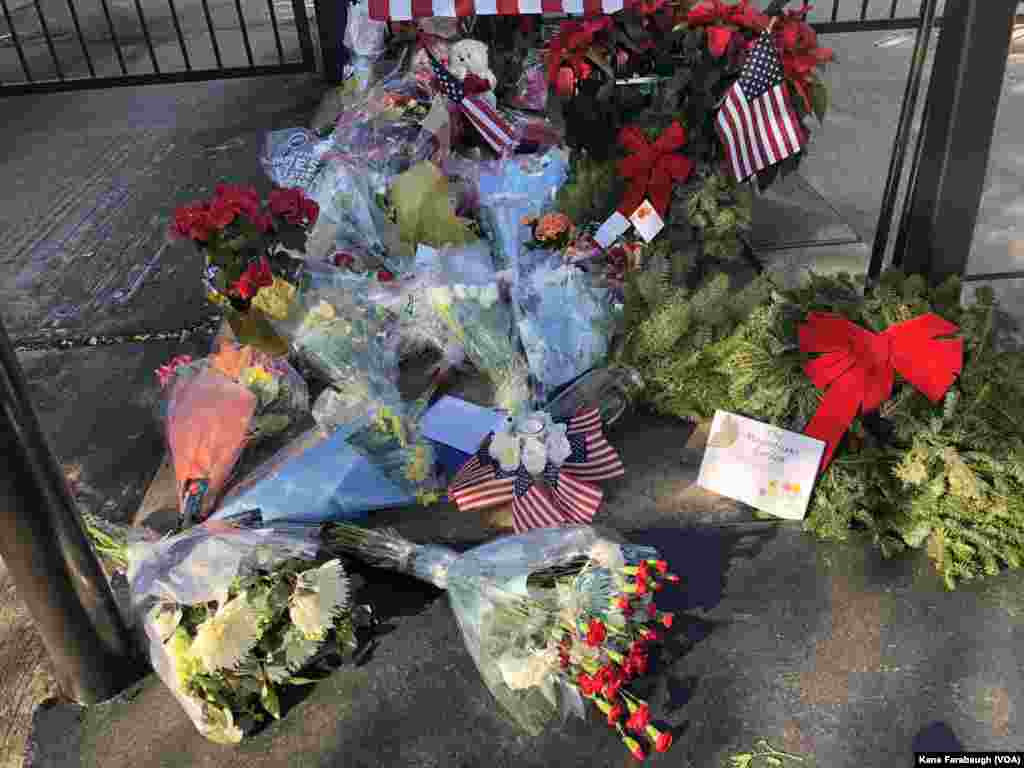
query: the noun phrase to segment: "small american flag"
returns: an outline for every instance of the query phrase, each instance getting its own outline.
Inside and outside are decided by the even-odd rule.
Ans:
[[[434,56],[427,48],[427,53],[434,72],[447,96],[477,129],[485,139],[499,155],[506,155],[516,147],[517,143],[512,134],[512,128],[488,101],[481,96],[467,95],[463,86]]]
[[[788,99],[782,65],[771,32],[766,30],[761,36],[749,55],[738,80],[728,92],[716,120],[718,134],[727,151],[732,172],[738,181],[743,181],[762,170],[778,163],[800,151],[802,147],[804,130]]]
[[[478,510],[512,502],[514,529],[519,533],[536,528],[590,523],[602,503],[603,493],[593,482],[623,476],[624,468],[618,454],[607,442],[603,435],[603,426],[598,410],[582,411],[568,423],[566,433],[573,452],[561,467],[548,464],[541,477],[534,478],[522,466],[511,472],[504,472],[489,455],[490,437],[476,454],[458,471],[449,489],[449,496],[461,511]]]

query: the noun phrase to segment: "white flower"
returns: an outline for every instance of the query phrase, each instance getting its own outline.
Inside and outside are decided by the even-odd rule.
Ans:
[[[289,607],[289,614],[292,622],[303,634],[309,640],[323,641],[338,615],[347,607],[349,598],[348,582],[340,560],[333,560],[317,568],[300,574]]]
[[[149,618],[157,632],[159,638],[161,642],[166,642],[175,632],[182,618],[182,612],[180,607],[172,605],[157,605],[151,610]]]
[[[516,471],[520,464],[520,447],[518,438],[509,432],[503,431],[495,434],[489,449],[489,455],[500,464],[502,470],[506,472]]]
[[[456,299],[460,300],[465,300],[467,296],[467,290],[465,285],[461,284],[457,284],[453,287],[453,291]]]
[[[522,690],[541,686],[554,671],[558,663],[557,649],[548,648],[543,651],[534,653],[525,658],[509,655],[504,656],[498,660],[498,665],[506,685],[513,690]]]
[[[203,725],[204,735],[213,742],[226,745],[233,745],[241,742],[244,734],[235,724],[231,710],[227,706],[222,709],[208,705],[204,705],[204,721]]]
[[[540,440],[527,438],[523,440],[522,453],[522,461],[528,472],[534,475],[540,475],[544,470],[547,464],[547,453],[545,445]]]
[[[625,560],[622,554],[621,549],[618,545],[610,541],[602,539],[592,545],[589,552],[589,556],[597,565],[608,570],[615,571],[619,570],[625,566]]]
[[[492,284],[480,290],[479,302],[485,310],[489,309],[498,301],[499,295],[498,287]]]
[[[197,629],[197,633],[191,649],[192,654],[200,660],[208,672],[235,668],[257,643],[259,639],[258,616],[248,604],[244,594],[222,604],[215,615],[205,620]]]
[[[567,425],[563,424],[552,424],[548,426],[546,445],[548,458],[555,466],[560,466],[568,459],[572,452],[571,446],[566,434],[567,429]]]

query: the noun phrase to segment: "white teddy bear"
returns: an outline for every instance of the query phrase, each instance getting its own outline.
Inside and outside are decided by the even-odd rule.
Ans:
[[[497,79],[489,67],[489,57],[487,45],[479,40],[465,39],[454,43],[450,48],[448,68],[452,75],[461,81],[469,74],[473,74],[487,81],[492,89],[485,94],[489,101],[495,102],[494,90],[497,84]]]

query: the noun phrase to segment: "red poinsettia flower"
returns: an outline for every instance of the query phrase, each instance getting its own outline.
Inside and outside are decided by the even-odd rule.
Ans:
[[[555,89],[560,98],[569,99],[575,95],[576,83],[576,75],[572,67],[566,66],[558,68],[555,84]]]
[[[642,733],[646,727],[650,722],[650,712],[647,704],[641,704],[632,714],[626,723],[626,727],[638,733]]]
[[[260,211],[251,217],[252,222],[256,228],[261,234],[265,234],[273,229],[273,216],[269,213],[264,211]]]
[[[690,10],[686,20],[690,27],[707,27],[706,33],[709,49],[713,57],[718,58],[724,54],[737,30],[732,26],[731,7],[726,5],[720,0],[706,0]]]
[[[568,59],[568,64],[574,71],[578,79],[586,79],[590,74],[592,68],[585,60],[585,55],[599,33],[611,27],[613,22],[609,16],[581,21],[566,21],[561,24],[559,34],[550,42],[548,56],[548,82],[555,84],[560,66]]]
[[[394,274],[389,271],[385,269],[378,270],[377,277],[378,281],[384,283],[392,282],[395,278]]]
[[[660,731],[655,740],[655,748],[657,752],[662,753],[666,752],[671,748],[673,741],[673,737],[671,733],[667,731]]]
[[[236,219],[238,214],[232,205],[228,202],[220,198],[215,198],[210,206],[209,213],[211,223],[215,229],[222,230],[228,226]]]
[[[600,691],[601,685],[594,678],[586,673],[581,672],[577,679],[577,683],[583,695],[590,697],[595,695]]]
[[[771,21],[769,17],[750,5],[749,0],[742,0],[728,9],[728,17],[730,22],[743,29],[756,32],[760,32],[768,28]]]
[[[657,608],[654,603],[650,603],[647,607],[647,613],[649,618],[654,619],[657,617]]]
[[[234,289],[239,297],[246,300],[254,298],[261,288],[273,286],[274,277],[268,262],[264,256],[258,264],[250,264],[239,280],[235,284]]]
[[[640,0],[640,2],[637,9],[641,15],[648,16],[654,15],[666,5],[667,0]]]
[[[637,677],[645,675],[648,667],[648,657],[646,653],[636,653],[629,656],[627,660],[627,664],[633,677]]]

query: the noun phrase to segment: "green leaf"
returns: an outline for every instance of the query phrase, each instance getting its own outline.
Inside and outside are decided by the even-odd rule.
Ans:
[[[817,80],[811,88],[810,98],[815,115],[819,123],[823,123],[824,119],[829,107],[829,93],[826,85],[823,81]]]
[[[280,720],[280,703],[276,691],[270,686],[264,684],[261,695],[261,703],[268,713],[276,719]]]
[[[296,686],[311,685],[320,682],[319,680],[302,677],[291,677],[284,681],[285,682],[290,685]]]
[[[276,357],[281,357],[288,353],[288,343],[276,332],[262,313],[255,309],[243,313],[232,311],[226,313],[231,328],[239,344],[251,346],[261,351]]]

